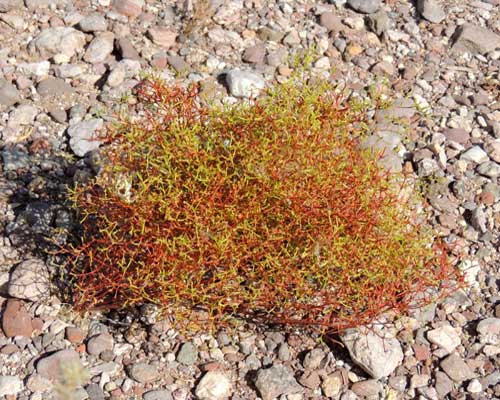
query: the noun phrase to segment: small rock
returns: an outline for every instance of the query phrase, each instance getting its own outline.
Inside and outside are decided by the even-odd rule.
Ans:
[[[259,44],[246,48],[244,52],[243,51],[242,59],[244,62],[256,64],[263,64],[264,62],[265,57],[266,53],[266,49],[264,45],[262,44]]]
[[[433,23],[439,23],[445,19],[446,15],[443,10],[439,3],[435,0],[417,0],[417,9],[421,16],[427,20]]]
[[[57,97],[69,94],[74,92],[72,86],[62,79],[49,77],[49,78],[42,80],[37,86],[37,91],[41,97]]]
[[[82,51],[86,42],[84,33],[70,27],[55,27],[42,30],[38,36],[30,42],[30,47],[38,52],[43,57],[51,57],[60,54],[62,54],[70,58],[77,53]]]
[[[114,48],[114,34],[110,32],[105,32],[94,38],[88,47],[86,51],[84,56],[84,60],[90,63],[94,64],[104,62],[111,54]]]
[[[391,76],[395,74],[395,69],[394,65],[390,63],[385,61],[381,61],[373,66],[371,69],[372,72],[378,75],[385,76],[383,75]]]
[[[199,400],[220,400],[225,399],[230,397],[232,393],[232,385],[229,379],[226,374],[220,371],[208,371],[202,378],[196,387],[195,394]]]
[[[457,332],[451,325],[446,325],[441,327],[431,330],[427,332],[427,337],[430,342],[435,344],[445,349],[450,354],[455,348],[461,344],[460,338]]]
[[[23,383],[19,377],[15,376],[0,376],[0,396],[14,396],[23,390]]]
[[[476,330],[479,334],[481,343],[494,344],[500,344],[500,318],[487,318],[480,321],[477,326]]]
[[[331,12],[325,12],[320,15],[319,21],[320,25],[324,27],[329,31],[335,31],[337,32],[343,29],[343,25],[340,18],[333,13]]]
[[[320,377],[317,371],[306,370],[300,377],[298,381],[301,385],[312,390],[314,390],[320,386],[321,382]]]
[[[18,91],[15,86],[10,83],[4,79],[0,79],[0,104],[8,107],[14,105],[20,101],[20,96]]]
[[[18,336],[31,337],[33,330],[31,316],[26,309],[22,301],[14,299],[9,299],[4,311],[2,321],[2,329],[7,337],[13,337]]]
[[[66,349],[64,350],[60,350],[50,355],[39,360],[36,366],[37,373],[44,378],[51,380],[53,382],[62,378],[62,373],[64,369],[74,367],[78,369],[83,370],[78,353],[72,349]]]
[[[319,368],[322,361],[325,357],[325,352],[321,349],[313,349],[307,353],[304,359],[303,364],[304,368],[313,370]]]
[[[38,108],[30,104],[24,104],[17,107],[13,110],[9,116],[8,124],[9,128],[18,128],[18,127],[32,124],[38,114]]]
[[[286,367],[281,365],[274,365],[267,369],[260,369],[257,373],[255,384],[263,400],[271,400],[283,395],[288,395],[298,393],[302,393],[303,389],[297,382],[293,375],[292,371]]]
[[[196,348],[192,342],[185,342],[181,347],[178,354],[177,355],[177,361],[182,364],[185,365],[189,366],[195,364],[198,358],[198,352]]]
[[[453,389],[453,383],[446,374],[440,371],[436,371],[435,376],[435,388],[440,398],[445,398],[448,393],[450,393]]]
[[[171,392],[167,390],[153,390],[147,392],[143,394],[143,400],[173,400],[173,398]]]
[[[149,29],[147,33],[149,38],[153,41],[153,43],[166,49],[171,48],[175,43],[177,37],[177,33],[170,28],[159,26]]]
[[[116,87],[122,84],[126,77],[126,70],[124,65],[119,63],[113,68],[113,69],[110,74],[109,74],[106,82],[108,86],[113,87],[111,88]]]
[[[22,0],[0,0],[0,12],[5,13],[9,12],[14,10],[21,9],[24,5]]]
[[[17,67],[19,72],[27,76],[33,76],[39,79],[47,77],[49,73],[50,69],[50,61],[40,61],[42,62],[28,63],[20,63]]]
[[[489,159],[487,154],[481,147],[476,145],[472,147],[463,153],[460,157],[461,160],[470,161],[474,162],[479,164],[485,162]]]
[[[329,398],[331,397],[334,398],[339,394],[342,388],[342,379],[338,374],[334,373],[327,376],[323,378],[323,381],[321,385],[321,388],[325,396]]]
[[[145,383],[152,382],[158,379],[159,375],[157,368],[153,365],[143,362],[139,362],[132,365],[128,368],[128,373],[130,377],[140,383]]]
[[[97,136],[98,131],[103,127],[103,119],[91,119],[85,121],[79,122],[73,125],[68,128],[68,134],[70,138],[69,144],[73,152],[78,156],[82,157],[90,151],[96,150],[101,144]]]
[[[474,377],[474,373],[461,357],[455,353],[453,353],[439,363],[444,372],[454,381],[459,382],[470,379]]]
[[[381,385],[378,381],[374,379],[369,379],[371,380],[367,380],[356,382],[352,385],[351,389],[357,396],[364,397],[378,397],[379,393],[383,390]]]
[[[46,298],[50,292],[50,284],[48,271],[45,263],[37,259],[29,259],[17,265],[11,274],[8,287],[8,292],[10,296],[21,299],[32,301],[37,301]]]
[[[390,19],[385,11],[382,10],[374,14],[369,15],[367,18],[367,24],[368,28],[378,36],[384,35],[390,26]]]
[[[228,72],[226,76],[226,82],[228,86],[230,94],[235,97],[252,98],[256,97],[265,86],[265,82],[263,78],[255,73],[248,71],[243,71],[234,69]]]
[[[470,393],[481,393],[483,390],[483,388],[481,384],[478,379],[472,379],[468,385],[467,387],[467,391]]]
[[[480,174],[487,177],[491,178],[495,178],[499,176],[500,176],[500,164],[497,163],[492,161],[486,161],[477,167],[476,171]]]
[[[71,343],[77,344],[82,343],[85,337],[85,334],[80,328],[76,327],[67,327],[65,331],[66,337]]]
[[[467,23],[458,27],[454,35],[453,51],[466,52],[473,54],[484,54],[494,50],[500,47],[500,35],[497,34],[485,28]]]
[[[410,389],[420,388],[423,387],[427,387],[430,379],[430,376],[425,374],[416,374],[411,377],[410,382]]]
[[[131,17],[136,17],[140,15],[145,4],[145,0],[113,0],[113,8],[119,13],[126,16]]]
[[[139,54],[131,42],[126,38],[120,38],[116,40],[116,47],[122,59],[125,59],[140,60],[141,58]]]
[[[353,9],[354,10],[361,13],[367,14],[371,14],[376,13],[379,9],[381,5],[381,1],[379,0],[347,0],[347,5]]]
[[[349,329],[341,335],[341,339],[346,346],[354,362],[374,378],[377,379],[390,375],[403,360],[404,356],[402,351],[401,344],[395,338],[384,338],[368,329],[364,328],[358,329]]]
[[[465,129],[461,128],[450,128],[445,130],[444,129],[443,134],[448,140],[453,141],[460,144],[465,144],[470,140],[470,136]]]
[[[87,351],[89,354],[99,356],[103,352],[107,350],[113,350],[114,340],[110,334],[104,333],[96,335],[90,338],[87,344]]]
[[[78,24],[79,29],[84,32],[91,32],[106,31],[108,27],[108,23],[103,15],[99,13],[92,13],[83,18]]]
[[[181,56],[173,55],[169,55],[171,56],[167,56],[167,63],[177,72],[182,74],[184,73],[188,73],[190,69],[189,66]]]
[[[85,385],[85,390],[88,396],[89,400],[105,400],[105,397],[103,389],[97,384],[90,384],[86,386]]]

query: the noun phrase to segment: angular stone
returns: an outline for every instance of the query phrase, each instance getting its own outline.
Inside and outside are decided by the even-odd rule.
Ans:
[[[75,344],[82,343],[85,337],[85,334],[80,328],[76,327],[67,327],[65,332],[66,334],[66,339]]]
[[[448,140],[453,141],[460,144],[464,144],[468,142],[470,140],[470,136],[469,134],[465,129],[461,128],[450,128],[445,130],[444,129],[443,134]]]
[[[427,337],[430,342],[435,344],[443,348],[450,354],[455,348],[461,344],[460,338],[457,332],[451,325],[446,325],[441,327],[431,330],[427,332]]]
[[[458,27],[454,35],[454,43],[452,49],[458,52],[467,52],[473,54],[484,54],[494,50],[500,47],[500,36],[486,28],[467,23]]]
[[[348,329],[341,335],[341,339],[346,346],[354,362],[374,378],[377,379],[390,375],[402,361],[404,358],[400,342],[394,338],[384,338],[370,330],[365,328]]]
[[[453,381],[457,382],[461,382],[473,378],[474,374],[470,367],[468,366],[460,356],[455,353],[453,353],[440,362],[440,366],[443,370]]]
[[[500,318],[487,318],[480,321],[477,326],[476,330],[479,334],[481,343],[496,344],[500,344]]]
[[[108,24],[105,18],[102,14],[98,13],[91,13],[83,18],[78,24],[79,29],[84,32],[88,32],[107,31]]]
[[[479,164],[485,162],[489,159],[487,154],[481,147],[476,145],[470,148],[460,155],[460,160],[471,161]]]
[[[297,382],[291,370],[282,365],[273,365],[272,367],[265,369],[260,369],[257,373],[255,383],[255,385],[259,392],[262,399],[265,400],[271,400],[283,395],[290,395],[303,392],[302,387]]]
[[[325,352],[321,349],[313,349],[306,354],[304,358],[303,364],[304,368],[309,369],[315,369],[319,368],[322,361],[325,357]]]
[[[171,392],[167,390],[153,390],[143,394],[143,399],[146,400],[173,400],[173,398]]]
[[[341,376],[336,373],[325,376],[321,385],[321,388],[324,395],[329,398],[331,397],[334,398],[339,394],[341,390],[343,385]]]
[[[22,301],[14,299],[9,299],[4,311],[2,321],[2,329],[7,337],[23,336],[27,337],[31,337],[33,330],[31,316],[26,309]]]
[[[33,301],[37,301],[46,298],[50,293],[49,289],[50,287],[49,275],[45,263],[37,259],[29,259],[17,265],[10,276],[8,288],[9,295],[16,298]]]
[[[259,44],[246,48],[244,52],[243,51],[242,59],[244,62],[256,64],[263,64],[264,62],[265,57],[266,53],[266,49],[264,45],[262,44]]]
[[[176,43],[177,33],[170,28],[161,26],[157,26],[149,29],[147,33],[149,38],[153,41],[153,43],[166,49],[170,48]]]
[[[440,398],[445,398],[448,393],[450,393],[453,389],[453,383],[445,373],[440,371],[436,371],[435,376],[435,388]]]
[[[86,42],[84,33],[70,27],[55,27],[51,28],[45,29],[34,39],[30,43],[30,47],[40,53],[41,57],[51,57],[57,54],[62,54],[68,57],[71,57],[77,53],[82,51]]]
[[[198,357],[198,352],[196,348],[192,342],[185,342],[181,347],[178,354],[177,355],[177,361],[182,364],[187,365],[193,365],[196,361]]]
[[[103,127],[104,123],[102,119],[92,119],[88,120],[82,121],[73,125],[68,128],[68,134],[70,138],[69,144],[73,152],[78,156],[82,157],[90,151],[98,149],[101,144],[98,138],[98,133]]]
[[[114,47],[114,34],[110,32],[105,32],[94,38],[88,47],[86,51],[84,56],[84,60],[90,63],[94,64],[103,62],[110,56],[113,51]]]
[[[361,397],[366,398],[378,397],[379,393],[381,393],[382,389],[382,385],[378,381],[374,379],[367,380],[356,382],[352,385],[351,390],[357,395]]]
[[[65,369],[72,368],[83,370],[83,368],[78,353],[72,349],[66,349],[64,350],[60,350],[45,357],[39,360],[36,366],[37,373],[43,377],[53,382],[61,379]]]
[[[199,400],[221,400],[229,398],[231,395],[233,390],[231,382],[224,372],[218,371],[208,371],[202,378],[196,387],[195,394]]]
[[[433,23],[439,23],[445,19],[446,15],[437,0],[417,0],[417,9],[421,16],[427,20]]]
[[[120,38],[118,39],[117,39],[115,44],[118,51],[122,58],[125,59],[140,60],[140,56],[138,52],[130,41],[126,38]]]
[[[5,13],[18,9],[21,9],[24,5],[22,0],[0,0],[0,12]]]

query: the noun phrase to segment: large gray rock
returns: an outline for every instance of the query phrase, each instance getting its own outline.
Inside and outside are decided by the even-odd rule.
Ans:
[[[202,378],[196,387],[195,394],[199,400],[221,400],[226,399],[230,397],[233,391],[231,382],[224,372],[218,371],[208,371]]]
[[[230,94],[235,97],[248,98],[252,98],[256,97],[265,86],[265,82],[263,78],[259,75],[255,73],[248,71],[243,71],[235,69],[228,72],[226,76],[226,82],[228,86]]]
[[[401,345],[395,338],[385,337],[365,328],[358,328],[356,329],[348,329],[341,335],[341,339],[347,348],[353,361],[375,379],[379,379],[390,375],[401,363],[404,357]]]
[[[42,57],[51,57],[57,54],[62,54],[68,57],[71,57],[77,53],[82,51],[86,42],[84,33],[70,27],[56,27],[45,29],[35,38],[30,42],[29,47],[33,50],[37,51]]]
[[[461,344],[461,339],[455,328],[450,325],[445,325],[432,330],[427,331],[427,337],[430,342],[439,346],[444,349],[450,354],[455,348]]]
[[[91,119],[76,123],[68,128],[68,134],[70,138],[69,144],[73,152],[78,156],[83,157],[88,152],[98,149],[101,144],[98,138],[98,131],[103,128],[103,119]]]
[[[381,1],[379,0],[347,0],[347,4],[354,10],[361,13],[370,14],[375,13],[379,10],[381,5]]]
[[[417,8],[422,17],[429,21],[433,23],[439,23],[445,19],[446,15],[443,10],[438,1],[434,0],[418,0],[417,4]]]
[[[265,369],[260,369],[257,373],[255,384],[263,400],[271,400],[283,395],[289,395],[303,392],[303,389],[297,382],[291,370],[282,365],[273,365],[272,367]]]
[[[497,34],[485,28],[470,24],[465,24],[458,27],[454,35],[454,39],[453,50],[457,52],[467,52],[473,54],[484,54],[494,50],[500,47],[500,35]]]
[[[192,342],[185,342],[181,347],[178,354],[177,355],[177,361],[182,364],[189,366],[194,364],[198,358],[198,352],[196,348]]]
[[[4,79],[0,79],[0,104],[8,107],[17,103],[20,101],[20,96],[18,91],[15,86],[10,83]]]
[[[13,297],[33,301],[42,300],[48,296],[50,287],[49,274],[45,263],[37,259],[29,259],[17,265],[10,276],[8,288],[8,294]]]

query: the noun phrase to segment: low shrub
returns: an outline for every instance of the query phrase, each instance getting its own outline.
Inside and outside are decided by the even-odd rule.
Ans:
[[[142,117],[124,118],[106,132],[107,145],[102,150],[103,162],[100,174],[88,183],[74,188],[71,197],[81,219],[81,241],[68,249],[75,279],[75,303],[80,309],[103,308],[121,308],[144,303],[158,304],[181,327],[205,327],[243,319],[304,326],[333,331],[368,323],[385,311],[403,312],[433,300],[422,295],[428,288],[440,289],[442,294],[448,293],[460,279],[448,256],[446,247],[433,241],[432,233],[422,221],[420,196],[411,191],[411,182],[401,174],[389,173],[378,164],[381,155],[358,145],[367,128],[365,107],[359,102],[347,99],[329,83],[320,81],[310,84],[298,78],[270,89],[259,100],[231,106],[201,105],[197,87],[169,86],[157,79],[146,79],[137,89],[138,102],[143,105]]]

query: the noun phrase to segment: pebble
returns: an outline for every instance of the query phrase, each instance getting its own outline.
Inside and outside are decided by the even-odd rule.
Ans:
[[[23,1],[21,0],[0,0],[0,12],[5,13],[15,10],[20,9],[23,7]]]
[[[33,331],[31,315],[28,312],[22,301],[14,299],[8,299],[2,318],[2,329],[7,337],[23,336],[27,337],[31,337]]]
[[[108,23],[103,15],[99,13],[91,13],[79,21],[78,26],[79,29],[84,32],[95,32],[106,31],[108,27]]]
[[[71,85],[66,82],[65,80],[58,78],[49,77],[49,78],[42,80],[37,86],[37,91],[42,97],[61,96],[69,94],[73,92],[74,90]]]
[[[332,397],[334,398],[340,394],[342,387],[342,378],[337,374],[330,374],[323,378],[323,382],[321,384],[321,388],[325,396],[329,398]]]
[[[82,157],[90,151],[96,150],[100,147],[101,143],[97,138],[98,132],[103,128],[104,124],[103,119],[91,119],[76,123],[68,128],[68,134],[70,138],[69,144],[72,150],[77,156]]]
[[[10,83],[4,79],[0,79],[0,104],[7,107],[11,106],[19,102],[21,98],[18,89]]]
[[[298,384],[291,370],[282,365],[274,365],[266,369],[260,369],[257,373],[255,381],[255,385],[259,392],[262,400],[271,400],[283,395],[289,395],[302,392],[303,391],[302,387]]]
[[[16,376],[0,376],[0,396],[14,396],[23,390],[23,382]]]
[[[196,348],[192,342],[187,342],[182,345],[176,358],[179,363],[189,366],[194,364],[197,361],[198,357],[198,352]]]
[[[63,349],[65,350],[60,350],[47,356],[43,356],[36,364],[36,371],[40,376],[53,382],[59,379],[61,379],[64,369],[69,368],[74,368],[83,369],[78,353],[72,349]]]
[[[50,293],[50,287],[49,274],[46,266],[43,261],[36,259],[29,259],[17,265],[11,274],[8,285],[8,292],[10,296],[21,299],[32,301],[38,301],[47,298]]]
[[[417,8],[422,17],[429,21],[433,23],[440,23],[445,19],[446,15],[444,11],[441,6],[437,0],[417,0]]]
[[[128,17],[138,17],[142,12],[143,8],[145,5],[145,0],[113,0],[112,4],[114,9],[119,13],[124,15]]]
[[[156,366],[149,364],[145,362],[138,362],[131,365],[128,369],[128,375],[133,379],[141,383],[146,383],[155,381],[159,378],[159,374],[158,369]]]
[[[455,353],[453,353],[441,361],[440,365],[443,370],[453,381],[457,382],[461,382],[470,379],[474,377],[474,373],[461,357]]]
[[[43,57],[50,57],[61,54],[69,58],[80,52],[82,52],[86,42],[84,33],[81,32],[73,28],[60,26],[42,30],[39,35],[30,42],[30,47],[39,53]]]
[[[110,334],[104,333],[101,334],[97,335],[90,338],[87,344],[87,353],[98,356],[102,353],[107,350],[113,350],[114,340]]]
[[[500,344],[500,318],[487,318],[480,321],[477,325],[476,330],[479,334],[481,343],[494,344]]]
[[[460,157],[461,160],[469,161],[474,162],[479,164],[485,162],[489,160],[487,153],[479,146],[473,146],[462,154]]]
[[[201,379],[197,385],[195,390],[195,394],[199,400],[222,400],[230,397],[233,390],[231,382],[224,372],[218,371],[208,371]]]
[[[175,44],[177,36],[176,32],[167,27],[158,26],[158,27],[148,29],[148,36],[153,42],[155,44],[166,49],[170,48]]]
[[[430,342],[435,344],[446,350],[450,354],[455,348],[461,344],[461,341],[456,329],[449,325],[446,325],[441,327],[431,330],[427,332],[427,337]]]
[[[354,10],[361,13],[367,14],[371,14],[376,13],[379,9],[381,5],[381,1],[379,0],[347,0],[347,5],[348,5]]]
[[[95,64],[104,62],[111,54],[114,48],[114,34],[110,32],[106,32],[100,34],[93,39],[87,48],[84,56],[84,60],[90,63]]]
[[[388,376],[400,365],[403,360],[403,354],[401,345],[395,338],[384,338],[365,328],[350,329],[341,335],[341,339],[347,348],[353,361],[364,370],[372,377],[378,379]]]
[[[467,23],[458,27],[454,35],[455,39],[453,46],[453,50],[460,52],[467,52],[473,54],[484,54],[494,50],[500,47],[500,35],[494,33],[486,28]]]
[[[378,381],[374,379],[369,379],[371,380],[367,380],[356,382],[352,385],[351,390],[358,396],[363,398],[376,397],[382,392],[382,385]]]
[[[227,73],[226,78],[226,82],[228,86],[230,94],[235,97],[250,98],[254,98],[263,90],[265,86],[265,82],[263,78],[255,73],[254,72],[237,70],[232,70]]]
[[[147,392],[143,394],[143,399],[146,400],[173,400],[173,398],[171,392],[167,390],[153,390]]]

